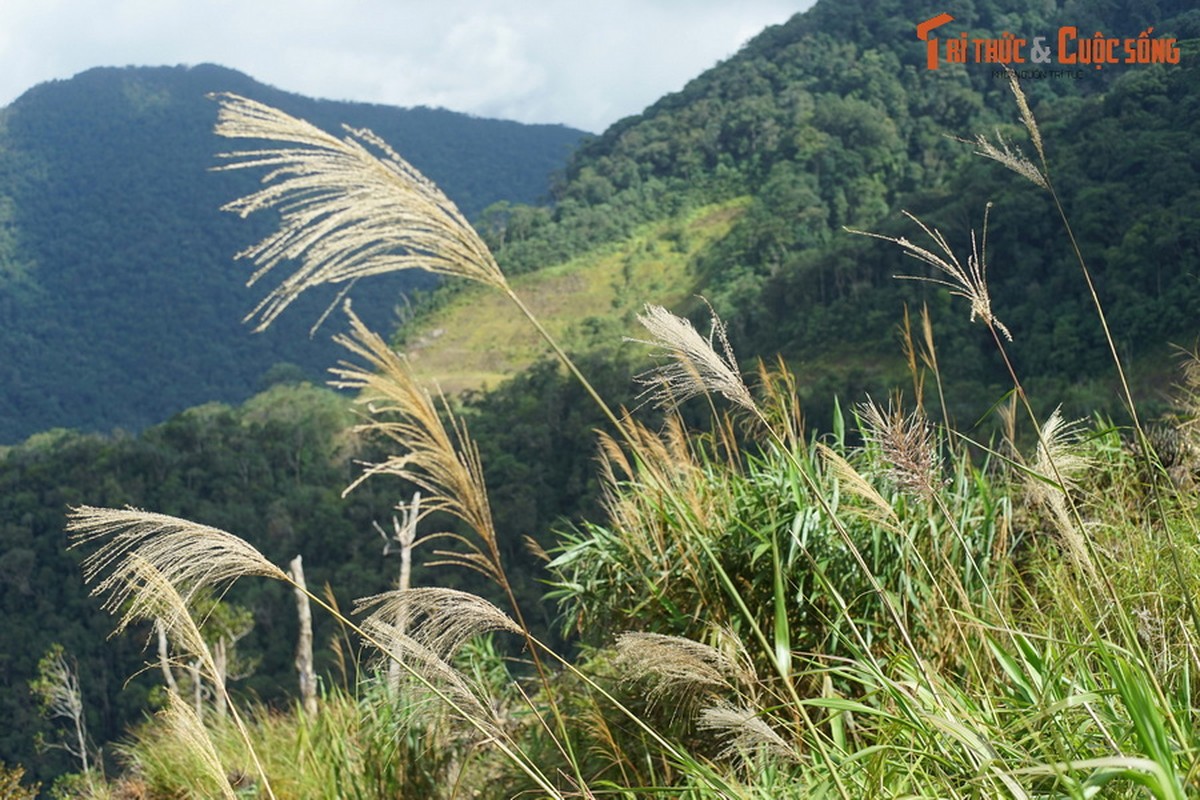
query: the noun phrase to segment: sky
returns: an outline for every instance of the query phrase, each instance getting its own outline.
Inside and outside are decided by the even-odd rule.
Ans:
[[[39,82],[66,78],[95,66],[158,65],[218,63],[281,89],[315,97],[410,106],[423,105],[529,123],[562,123],[594,133],[642,109],[728,56],[767,25],[782,23],[813,0],[386,0],[4,0],[0,9],[0,107]]]

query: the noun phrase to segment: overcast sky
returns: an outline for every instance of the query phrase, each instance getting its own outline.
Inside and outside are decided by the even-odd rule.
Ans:
[[[6,105],[36,83],[70,76],[94,66],[195,64],[209,62],[235,68],[278,88],[316,97],[409,106],[424,105],[525,122],[563,123],[597,133],[623,116],[636,113],[722,59],[767,25],[782,23],[813,0],[535,0],[89,0],[1,0],[0,5],[0,106]]]

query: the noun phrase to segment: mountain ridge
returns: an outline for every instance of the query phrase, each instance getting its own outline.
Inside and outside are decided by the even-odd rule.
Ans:
[[[255,303],[261,289],[245,290],[248,267],[232,262],[233,255],[267,230],[270,220],[239,221],[218,208],[256,185],[250,177],[209,171],[227,144],[211,134],[217,108],[205,95],[228,90],[271,104],[335,132],[342,123],[369,128],[403,148],[405,157],[434,180],[469,216],[500,200],[535,203],[548,194],[551,178],[584,134],[562,126],[521,124],[426,108],[408,109],[311,99],[266,86],[241,73],[212,64],[191,67],[101,67],[33,87],[0,112],[0,349],[10,354],[0,362],[0,441],[12,442],[37,431],[61,425],[89,430],[138,429],[205,401],[239,401],[261,387],[260,379],[275,363],[295,363],[316,381],[337,354],[326,333],[313,343],[305,342],[307,329],[334,295],[310,299],[277,329],[255,337],[238,321]],[[399,276],[374,283],[367,293],[354,292],[357,309],[378,328],[393,328],[403,294],[433,287],[427,276]]]

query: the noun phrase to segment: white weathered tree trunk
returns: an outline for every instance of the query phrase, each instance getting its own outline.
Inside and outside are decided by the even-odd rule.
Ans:
[[[395,537],[400,546],[401,562],[397,589],[407,591],[411,586],[412,553],[416,540],[416,530],[419,514],[421,495],[419,491],[415,493],[408,509],[402,509],[404,519],[401,525],[394,519]],[[389,662],[388,675],[390,686],[398,686],[401,678],[401,665],[393,659]]]
[[[226,714],[226,693],[225,689],[228,679],[229,645],[226,638],[221,637],[212,645],[213,664],[217,673],[215,677],[214,706],[217,717],[222,719]]]
[[[295,663],[298,674],[299,686],[302,705],[306,714],[313,715],[317,714],[316,685],[316,678],[313,664],[312,635],[312,618],[308,595],[302,589],[307,589],[302,566],[302,557],[298,554],[289,564],[290,573],[298,588],[295,589],[299,626]]]
[[[175,695],[179,695],[179,688],[169,661],[168,642],[165,626],[160,619],[155,619],[155,626],[157,635],[159,662],[167,687]]]

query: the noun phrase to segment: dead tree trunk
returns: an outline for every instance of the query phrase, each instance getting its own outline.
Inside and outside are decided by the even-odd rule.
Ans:
[[[159,663],[168,689],[175,695],[179,695],[179,688],[169,661],[168,648],[168,641],[164,624],[161,619],[156,619],[155,623],[158,645]]]
[[[226,639],[221,637],[211,647],[213,662],[216,673],[214,677],[214,709],[217,716],[220,720],[225,717],[227,708],[226,699],[226,690],[229,668],[229,647]]]
[[[297,555],[289,564],[291,575],[297,586],[295,592],[299,623],[299,631],[296,650],[295,665],[297,669],[302,706],[306,714],[313,715],[317,714],[316,679],[313,663],[312,635],[312,616],[308,597],[305,592],[306,588],[301,556]]]

